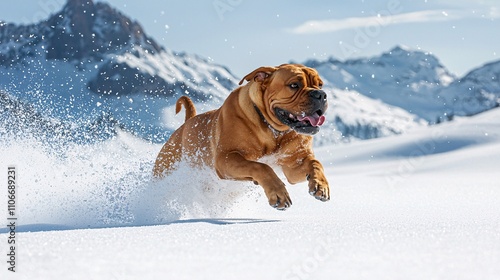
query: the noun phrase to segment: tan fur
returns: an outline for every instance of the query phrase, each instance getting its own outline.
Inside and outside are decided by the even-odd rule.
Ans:
[[[206,165],[212,167],[221,179],[253,181],[262,186],[271,206],[282,209],[291,206],[292,202],[284,184],[278,177],[271,167],[258,161],[262,156],[277,155],[277,164],[281,166],[289,183],[295,184],[309,179],[309,193],[324,202],[330,199],[329,187],[320,162],[315,159],[312,149],[312,136],[300,134],[278,120],[273,110],[274,106],[279,106],[293,113],[298,113],[308,105],[308,91],[321,88],[322,82],[315,70],[301,65],[286,64],[276,67],[260,67],[243,78],[249,83],[234,90],[219,109],[197,115],[193,104],[189,98],[181,96],[176,105],[176,111],[180,111],[181,103],[186,109],[186,122],[176,130],[158,154],[153,172],[155,177],[161,178],[173,170],[176,163],[185,158],[195,166]],[[287,85],[296,78],[304,83],[304,88],[294,93]],[[254,106],[261,112],[266,121],[264,122]]]
[[[179,98],[176,103],[176,114],[178,114],[182,108],[183,105],[186,110],[185,121],[186,121],[195,116],[196,114],[196,109],[193,103],[190,98],[186,97],[187,96],[183,96]]]

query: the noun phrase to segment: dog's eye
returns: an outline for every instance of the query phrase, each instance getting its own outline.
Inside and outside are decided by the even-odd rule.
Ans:
[[[299,84],[297,83],[293,83],[288,86],[292,89],[298,89],[299,88]]]

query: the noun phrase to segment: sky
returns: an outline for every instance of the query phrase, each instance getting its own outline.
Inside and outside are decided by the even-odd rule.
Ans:
[[[194,0],[174,1],[146,0],[142,1],[128,0],[105,0],[110,4],[141,24],[149,35],[166,48],[176,51],[200,55],[228,67],[236,76],[241,77],[260,66],[277,65],[291,61],[303,62],[309,59],[325,60],[331,57],[342,60],[374,56],[388,51],[398,44],[434,54],[453,73],[460,76],[488,62],[500,60],[500,0],[420,0],[416,1],[394,0],[371,1],[367,0],[342,1],[324,0],[313,1],[281,0],[268,1],[260,0]],[[60,10],[67,0],[18,0],[13,4],[2,4],[0,11],[0,20],[23,24],[37,22]]]

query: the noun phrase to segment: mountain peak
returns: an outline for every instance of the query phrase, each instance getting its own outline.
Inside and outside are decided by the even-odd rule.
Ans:
[[[51,29],[48,37],[49,39],[47,51],[47,59],[70,59],[74,58],[79,59],[88,54],[95,49],[88,43],[93,34],[92,29],[94,22],[95,7],[93,2],[89,0],[69,0],[62,11],[50,18],[48,22]]]
[[[413,49],[409,47],[402,45],[397,45],[392,49],[384,53],[379,57],[373,58],[376,60],[383,61],[390,64],[397,65],[407,65],[407,67],[411,68],[415,71],[419,69],[427,69],[444,73],[449,77],[454,79],[453,75],[442,65],[437,57],[431,53],[420,50]]]
[[[47,20],[47,36],[48,40],[47,47],[47,59],[72,60],[79,60],[86,57],[98,57],[103,54],[127,46],[139,45],[152,53],[159,52],[162,48],[152,39],[147,36],[140,24],[132,20],[107,4],[101,2],[95,3],[91,0],[69,0],[61,11]]]
[[[68,8],[69,9],[75,11],[81,10],[82,11],[88,10],[89,8],[93,8],[94,4],[92,0],[68,0],[66,4],[64,9]]]
[[[69,17],[69,19],[74,26],[72,27],[77,27],[77,23],[78,24],[82,23],[82,19],[86,23],[85,21],[91,20],[94,15],[95,11],[95,6],[93,0],[68,0],[59,15],[61,14]]]
[[[394,48],[389,51],[389,53],[407,53],[415,51],[411,47],[404,45],[396,45]]]
[[[382,56],[389,57],[413,57],[418,60],[421,59],[426,59],[430,57],[434,58],[433,54],[432,53],[423,51],[418,49],[414,49],[410,47],[403,45],[397,45],[388,51],[382,54]]]

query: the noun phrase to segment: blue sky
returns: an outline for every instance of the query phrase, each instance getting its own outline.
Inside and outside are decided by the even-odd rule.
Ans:
[[[106,0],[112,5],[142,24],[148,34],[165,47],[173,50],[198,54],[228,67],[239,77],[262,65],[275,65],[291,61],[302,62],[310,58],[325,59],[332,56],[342,60],[377,55],[399,44],[433,53],[452,72],[459,76],[487,62],[500,59],[500,0],[424,0],[412,1],[394,0],[314,1],[276,0],[272,1],[254,0],[197,0],[171,1],[149,0]],[[38,21],[61,8],[66,0],[18,0],[13,4],[3,4],[0,10],[0,19],[8,22],[25,23]]]

